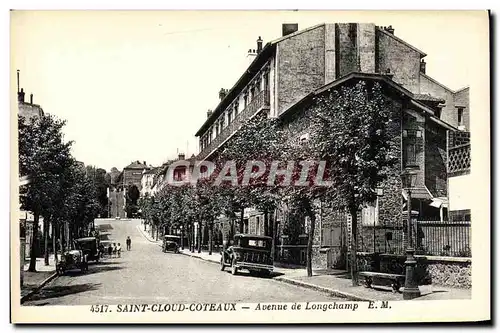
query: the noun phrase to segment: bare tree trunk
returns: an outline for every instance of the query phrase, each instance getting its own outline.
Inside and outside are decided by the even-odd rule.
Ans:
[[[352,209],[350,213],[351,217],[351,233],[352,231],[351,240],[351,255],[350,253],[351,261],[351,271],[352,285],[354,286],[358,286],[358,282],[357,261],[357,211]]]
[[[270,236],[272,237],[271,246],[271,256],[273,259],[274,261],[275,249],[275,242],[276,224],[276,220],[275,216],[276,210],[274,212],[270,214]]]
[[[202,248],[201,245],[201,238],[202,224],[200,221],[198,224],[197,230],[198,228],[197,237],[197,243],[198,247],[197,249],[198,253],[201,253]]]
[[[65,246],[64,243],[64,236],[65,238],[64,229],[64,223],[63,223],[59,226],[60,232],[59,230],[60,247],[61,254],[64,253]]]
[[[32,240],[30,254],[30,262],[29,269],[27,269],[31,272],[36,272],[37,245],[38,235],[38,234],[39,212],[34,212],[34,218],[33,227]]]
[[[54,255],[54,261],[57,266],[58,261],[57,252],[57,251],[56,232],[57,228],[55,221],[53,221],[52,224],[52,240]]]
[[[208,247],[209,255],[212,255],[213,247],[213,222],[209,224],[209,232],[208,243],[209,241]]]
[[[264,213],[264,234],[265,236],[269,236],[269,214],[266,210]]]
[[[239,223],[239,233],[243,233],[244,231],[243,232],[244,220],[244,208],[242,208],[241,211]]]
[[[310,219],[311,224],[310,226],[308,240],[307,248],[306,261],[307,274],[309,277],[312,276],[312,251],[314,239],[315,227],[316,217],[314,211],[309,211],[308,215]]]
[[[44,262],[47,267],[49,264],[49,250],[48,246],[49,238],[49,220],[46,218],[44,218],[43,228],[44,246]]]

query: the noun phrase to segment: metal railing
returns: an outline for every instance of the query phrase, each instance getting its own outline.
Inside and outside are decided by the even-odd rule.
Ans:
[[[229,124],[198,154],[197,159],[202,160],[209,156],[213,152],[231,136],[235,132],[243,125],[245,121],[251,117],[263,108],[269,107],[269,91],[261,91],[255,96],[245,109],[238,113],[230,124]]]
[[[470,221],[460,221],[456,222],[440,221],[417,221],[416,244],[416,248],[417,254],[440,256],[465,257],[471,257],[470,235],[471,225]]]

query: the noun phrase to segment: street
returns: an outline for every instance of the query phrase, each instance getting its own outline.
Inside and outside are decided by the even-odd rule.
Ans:
[[[159,245],[148,241],[137,228],[141,227],[140,220],[108,220],[98,222],[109,225],[110,238],[121,244],[123,250],[121,258],[106,259],[96,264],[90,263],[88,273],[69,272],[46,285],[42,290],[23,305],[78,305],[111,304],[178,303],[198,302],[202,303],[225,302],[285,302],[308,301],[331,301],[336,299],[326,294],[290,285],[272,279],[253,276],[243,272],[236,276],[231,275],[228,271],[220,271],[219,265],[181,254],[163,253]],[[125,239],[129,235],[132,240],[131,251],[126,251]]]

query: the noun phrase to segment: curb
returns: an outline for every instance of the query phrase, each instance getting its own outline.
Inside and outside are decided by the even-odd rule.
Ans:
[[[179,252],[180,254],[195,258],[208,262],[215,263],[215,264],[219,264],[219,262],[214,260],[210,259],[203,258],[189,253]]]
[[[145,232],[144,232],[140,226],[141,225],[137,225],[136,227],[143,237],[150,242],[153,243],[159,244],[159,241],[152,240],[149,235]]]
[[[54,272],[53,274],[40,283],[37,287],[21,298],[20,302],[21,304],[23,303],[39,291],[48,283],[58,276],[57,272]]]
[[[349,300],[356,301],[376,301],[368,298],[361,297],[345,292],[329,288],[319,286],[305,282],[294,280],[283,276],[279,276],[274,278],[274,280],[302,287],[327,293],[334,296],[345,298]]]

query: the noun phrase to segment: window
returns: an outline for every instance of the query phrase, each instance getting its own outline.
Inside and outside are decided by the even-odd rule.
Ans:
[[[239,111],[239,103],[237,102],[235,102],[234,108],[234,112],[235,118],[238,113]]]
[[[457,107],[458,125],[458,126],[462,126],[463,124],[463,112],[464,108],[462,107],[458,108]]]
[[[403,157],[405,166],[415,165],[416,163],[416,146],[414,142],[409,142],[405,144],[404,151],[404,155]]]
[[[227,117],[228,121],[228,125],[231,124],[232,119],[232,115],[233,111],[232,108],[228,110]]]
[[[248,93],[245,93],[244,98],[244,108],[246,108],[248,103]]]
[[[365,205],[362,209],[362,225],[365,226],[373,226],[378,225],[379,221],[378,220],[378,209],[379,211],[378,202],[378,198],[373,202]]]

